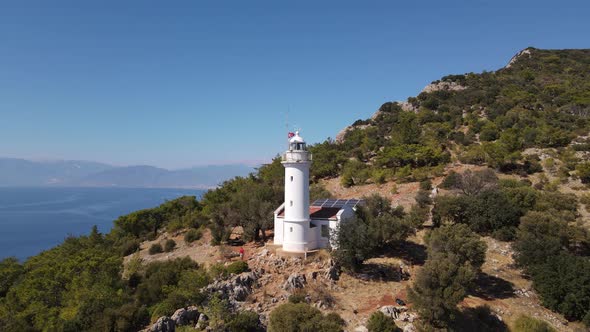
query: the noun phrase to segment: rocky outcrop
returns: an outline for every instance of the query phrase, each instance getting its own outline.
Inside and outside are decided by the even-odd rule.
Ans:
[[[528,56],[530,59],[531,55],[531,49],[527,48],[522,50],[512,57],[508,64],[504,67],[506,68],[510,68],[520,58],[524,56]]]
[[[340,267],[331,262],[330,265],[330,266],[325,273],[324,278],[331,281],[335,281],[339,280],[341,272],[341,271]]]
[[[282,288],[288,291],[290,291],[303,288],[307,282],[306,277],[304,274],[292,273],[288,278],[283,285]]]
[[[403,101],[405,102],[398,102],[403,111],[410,112],[414,112],[414,113],[418,112],[418,108],[411,103],[407,101]]]
[[[169,317],[167,316],[162,316],[150,327],[148,331],[153,332],[174,332],[175,330],[175,321]]]
[[[466,89],[466,87],[459,84],[460,83],[449,81],[437,81],[439,82],[434,82],[426,86],[421,92],[425,93],[429,93],[437,91],[460,91]]]
[[[177,325],[182,325],[195,324],[197,319],[199,316],[199,312],[197,306],[190,306],[186,308],[181,308],[175,311],[171,318],[175,323]]]
[[[337,143],[341,143],[343,142],[346,135],[349,131],[356,129],[360,129],[362,130],[367,128],[371,126],[366,124],[364,125],[348,126],[341,130],[336,136],[335,140]],[[380,111],[378,111],[374,114],[376,114]]]
[[[222,299],[227,299],[233,306],[237,302],[241,302],[245,301],[248,295],[252,293],[252,288],[256,283],[260,276],[265,271],[261,270],[256,270],[258,271],[245,272],[235,276],[227,280],[218,280],[206,287],[205,290],[208,293],[218,293]]]

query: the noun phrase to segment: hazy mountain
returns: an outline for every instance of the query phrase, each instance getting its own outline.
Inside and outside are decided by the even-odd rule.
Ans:
[[[189,169],[171,170],[144,165],[138,166],[117,167],[101,163],[81,161],[60,161],[42,162],[8,158],[0,158],[0,186],[76,186],[117,187],[190,187],[207,188],[214,187],[226,180],[236,176],[244,176],[253,171],[252,167],[240,164],[230,165],[215,165],[194,167]]]
[[[0,186],[32,186],[61,184],[96,173],[104,171],[113,168],[113,166],[96,162],[80,161],[31,161],[22,159],[10,158],[0,158]]]

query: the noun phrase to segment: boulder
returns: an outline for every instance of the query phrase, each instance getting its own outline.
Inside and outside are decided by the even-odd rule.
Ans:
[[[177,326],[182,325],[194,324],[199,316],[199,312],[196,306],[189,306],[191,307],[183,308],[179,309],[175,311],[171,318],[175,323]]]
[[[150,327],[149,331],[152,332],[174,332],[175,330],[175,321],[169,317],[167,316],[162,316]]]
[[[395,306],[391,305],[386,305],[388,306],[383,306],[378,310],[380,311],[387,316],[392,318],[397,319],[399,315],[400,312]]]
[[[329,267],[325,274],[325,278],[332,281],[336,281],[339,280],[340,272],[341,274],[340,268],[335,265],[333,265]]]
[[[294,274],[291,274],[283,285],[283,289],[290,291],[291,290],[303,288],[306,283],[307,283],[305,274],[292,273]]]
[[[227,299],[233,305],[246,299],[248,295],[252,293],[252,288],[259,278],[261,271],[254,271],[250,272],[245,272],[238,275],[234,276],[228,280],[218,280],[206,287],[205,291],[209,293],[218,293],[223,299]]]

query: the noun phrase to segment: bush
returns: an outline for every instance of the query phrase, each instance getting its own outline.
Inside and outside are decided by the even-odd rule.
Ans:
[[[372,313],[367,323],[367,328],[369,332],[394,332],[401,331],[401,329],[397,327],[393,318],[387,316],[380,311],[375,311],[377,312]]]
[[[184,239],[186,243],[191,243],[198,240],[202,237],[202,231],[200,230],[195,229],[191,229],[185,234]]]
[[[247,262],[243,261],[236,261],[227,266],[226,271],[227,269],[227,273],[232,274],[240,274],[240,273],[249,271],[249,268]]]
[[[420,184],[420,190],[424,190],[427,191],[432,189],[432,181],[428,179],[427,180],[421,181]]]
[[[176,242],[174,240],[170,239],[168,239],[165,243],[164,247],[164,251],[166,252],[170,252],[174,250],[176,246]]]
[[[527,316],[521,315],[515,320],[513,329],[510,331],[517,332],[555,332],[556,330],[544,321]]]
[[[577,176],[580,178],[581,182],[586,184],[590,183],[590,162],[584,162],[586,163],[581,163],[576,166],[576,168]]]
[[[156,244],[152,244],[149,249],[149,254],[152,255],[164,252],[162,246],[158,243],[154,243]]]
[[[454,189],[459,187],[461,180],[461,175],[457,173],[454,171],[450,171],[449,173],[444,179],[440,185],[440,188],[445,189]]]
[[[10,288],[17,280],[22,274],[24,270],[23,266],[19,263],[17,259],[13,257],[9,257],[4,259],[0,261],[0,298],[4,297]]]
[[[124,238],[119,242],[122,242],[119,246],[121,254],[124,256],[127,256],[136,252],[140,247],[140,241],[136,239]]]
[[[331,314],[324,316],[318,309],[314,308],[307,304],[301,303],[294,304],[292,303],[287,303],[279,306],[271,312],[269,320],[268,332],[289,332],[310,331],[333,332],[338,332],[343,331],[344,321],[336,314]]]
[[[288,297],[288,302],[291,303],[295,304],[298,303],[306,303],[306,294],[303,292],[295,292]]]
[[[420,189],[416,195],[415,200],[419,207],[423,208],[431,204],[432,204],[432,200],[430,196],[430,192],[426,190]]]
[[[252,311],[241,311],[233,317],[227,325],[228,330],[234,332],[253,332],[262,331],[259,322],[259,315]]]
[[[426,240],[428,248],[428,253],[429,257],[439,254],[450,255],[455,255],[458,259],[460,264],[468,263],[477,270],[480,269],[485,260],[486,244],[480,239],[478,235],[472,232],[467,225],[461,224],[455,224],[453,225],[447,225],[434,229],[428,236]]]
[[[440,254],[433,256],[429,253],[429,256],[421,271],[417,275],[412,287],[408,289],[408,298],[420,314],[421,318],[430,324],[441,327],[447,324],[457,310],[456,306],[467,294],[476,276],[477,272],[469,263],[462,264],[456,255],[452,254],[448,255]]]

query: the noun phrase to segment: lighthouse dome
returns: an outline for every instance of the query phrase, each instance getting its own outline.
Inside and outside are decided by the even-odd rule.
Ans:
[[[299,131],[296,131],[293,137],[292,136],[289,142],[292,143],[305,143],[304,139],[299,135]]]

